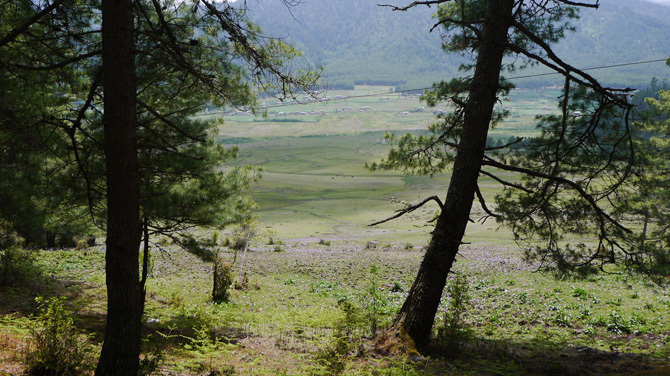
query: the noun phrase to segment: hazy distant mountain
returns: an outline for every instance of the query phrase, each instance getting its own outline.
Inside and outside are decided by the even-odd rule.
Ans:
[[[251,17],[260,25],[266,34],[283,38],[303,51],[305,64],[324,67],[324,79],[332,86],[361,83],[390,84],[408,88],[428,86],[435,81],[452,77],[465,57],[445,54],[440,47],[440,29],[430,30],[435,21],[431,16],[436,8],[421,7],[405,12],[393,12],[389,8],[377,6],[384,0],[304,0],[297,6],[288,9],[280,0],[263,0],[258,2],[248,2]],[[577,30],[554,48],[565,60],[581,68],[656,59],[670,56],[670,7],[637,0],[603,0],[599,10],[583,10],[581,19],[574,22]],[[670,76],[670,69],[661,63],[602,70],[589,72],[609,84],[636,86],[647,84],[653,76],[662,77]],[[517,85],[531,85],[546,84],[551,78],[544,77],[517,81]],[[536,69],[528,72],[515,72],[506,76],[511,77],[540,72]],[[410,1],[386,0],[395,4],[404,4]]]

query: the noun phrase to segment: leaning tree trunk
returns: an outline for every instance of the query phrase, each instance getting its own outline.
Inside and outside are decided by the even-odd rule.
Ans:
[[[438,219],[429,245],[415,280],[403,305],[395,319],[395,327],[411,337],[419,349],[424,348],[428,344],[433,324],[447,278],[459,248],[468,222],[486,144],[487,135],[497,95],[498,85],[504,52],[506,47],[508,30],[511,24],[514,0],[491,0],[481,35],[477,61],[469,97],[465,109],[464,124],[453,167],[453,171],[444,207]]]
[[[108,298],[108,308],[104,342],[95,375],[137,375],[139,368],[142,304],[144,295],[139,276],[139,247],[141,239],[141,225],[139,213],[139,178],[137,152],[135,100],[136,90],[134,58],[133,0],[102,0],[103,74],[104,96],[104,118],[107,195],[106,279]]]

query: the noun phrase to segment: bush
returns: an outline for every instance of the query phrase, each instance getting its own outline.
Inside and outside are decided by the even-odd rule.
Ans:
[[[447,289],[450,295],[450,299],[445,313],[443,325],[438,328],[438,341],[450,354],[457,354],[461,351],[464,344],[472,335],[472,329],[464,322],[463,317],[470,305],[469,285],[467,279],[464,275],[457,274],[455,278],[448,284]]]
[[[35,324],[30,326],[30,338],[34,348],[26,355],[27,375],[72,375],[81,374],[94,369],[94,364],[91,345],[77,334],[72,315],[64,309],[62,298],[52,298],[47,300],[37,299],[40,304],[40,313]]]
[[[364,315],[369,326],[370,336],[374,338],[377,334],[378,330],[389,310],[389,302],[387,297],[382,292],[380,278],[378,273],[378,269],[374,264],[370,268],[368,280],[367,293],[364,298]]]
[[[212,296],[213,301],[218,302],[228,302],[230,299],[230,289],[233,284],[234,279],[233,276],[233,268],[232,264],[223,259],[220,255],[217,255],[214,267],[214,276]]]
[[[342,318],[336,321],[330,343],[318,351],[315,357],[316,363],[323,367],[326,372],[330,375],[339,375],[344,372],[350,353],[356,348],[356,344],[361,342],[361,338],[358,333],[364,325],[365,319],[359,307],[356,306],[351,302],[345,299],[339,301],[338,305],[343,314]]]
[[[244,225],[234,230],[232,234],[230,239],[227,240],[228,246],[234,250],[238,251],[242,251],[247,249],[252,241],[257,235],[257,229],[255,225]]]
[[[4,220],[0,220],[0,249],[2,249],[20,245],[24,242],[24,239],[20,237],[14,229],[11,223]]]
[[[0,286],[4,286],[11,285],[15,283],[23,281],[32,268],[34,268],[33,264],[35,259],[34,251],[24,250],[17,247],[11,247],[0,251]]]

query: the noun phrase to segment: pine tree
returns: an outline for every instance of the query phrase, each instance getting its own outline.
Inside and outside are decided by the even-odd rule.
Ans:
[[[577,16],[578,8],[598,8],[598,2],[578,2],[563,0],[537,1],[512,1],[439,0],[435,1],[417,1],[405,7],[392,6],[396,10],[405,11],[417,6],[439,4],[436,27],[444,28],[444,47],[447,51],[472,56],[475,63],[463,67],[471,76],[438,83],[424,97],[430,105],[449,99],[457,108],[432,126],[429,135],[388,136],[393,148],[379,167],[431,175],[451,167],[452,173],[445,201],[432,197],[403,209],[399,214],[408,213],[431,201],[436,201],[441,209],[428,247],[407,299],[395,318],[395,328],[411,337],[419,348],[428,345],[435,316],[446,280],[462,243],[474,200],[478,200],[486,215],[512,227],[517,241],[531,241],[534,249],[527,256],[563,270],[592,263],[614,262],[619,257],[630,261],[632,254],[625,246],[631,231],[610,213],[611,201],[629,176],[634,159],[628,118],[631,107],[624,98],[627,91],[604,88],[588,74],[562,61],[551,49],[551,44],[564,36]],[[513,87],[501,74],[520,67],[507,61],[520,61],[520,66],[543,65],[565,76],[565,85],[560,105],[561,115],[538,118],[541,136],[533,139],[517,139],[501,147],[486,148],[488,130],[506,115],[494,111],[494,104]],[[479,176],[487,176],[500,183],[504,189],[496,199],[496,207],[485,201],[478,184]],[[592,235],[598,240],[595,246],[575,248],[570,245],[571,235]],[[521,182],[507,181],[499,172],[520,174]]]

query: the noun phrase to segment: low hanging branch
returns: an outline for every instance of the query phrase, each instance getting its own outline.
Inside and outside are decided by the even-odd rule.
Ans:
[[[369,224],[368,226],[373,226],[387,222],[400,217],[404,215],[412,212],[416,210],[424,205],[430,201],[433,200],[439,205],[440,209],[443,209],[443,204],[440,199],[436,196],[431,196],[418,203],[417,202],[411,203],[405,203],[405,207],[401,209],[396,210],[396,214],[386,219]]]
[[[388,7],[392,9],[394,11],[406,11],[417,6],[424,5],[429,7],[432,5],[438,5],[452,0],[428,0],[426,1],[415,1],[412,3],[406,6],[398,6],[387,4],[378,4],[378,6],[383,7]]]

